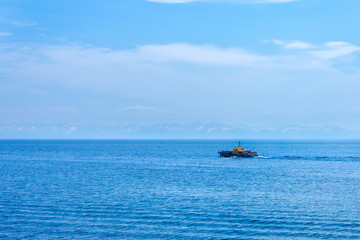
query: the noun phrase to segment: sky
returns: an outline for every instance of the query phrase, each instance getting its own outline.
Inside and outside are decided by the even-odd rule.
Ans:
[[[360,138],[360,8],[360,1],[355,0],[133,0],[0,0],[0,138]]]

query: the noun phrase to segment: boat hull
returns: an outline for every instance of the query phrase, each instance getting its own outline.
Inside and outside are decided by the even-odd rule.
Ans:
[[[244,153],[246,154],[238,153],[234,153],[231,151],[219,151],[220,157],[230,158],[233,157],[246,158],[250,158],[258,156],[257,154],[253,153]]]

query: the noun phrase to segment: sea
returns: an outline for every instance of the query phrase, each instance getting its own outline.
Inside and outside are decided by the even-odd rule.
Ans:
[[[258,151],[258,158],[219,158],[218,151],[232,148],[237,145],[237,140],[0,140],[0,239],[360,239],[360,141],[242,140],[242,147]]]

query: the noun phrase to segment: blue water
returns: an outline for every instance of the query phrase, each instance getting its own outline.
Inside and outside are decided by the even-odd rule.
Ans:
[[[258,152],[262,157],[251,159],[234,159],[218,158],[217,151],[231,148],[238,143],[234,141],[110,141],[19,141],[1,140],[0,145],[0,238],[27,239],[166,239],[360,239],[360,142],[352,141],[331,142],[285,141],[243,141],[244,146]]]

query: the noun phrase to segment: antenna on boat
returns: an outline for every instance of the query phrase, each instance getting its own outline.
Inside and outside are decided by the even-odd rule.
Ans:
[[[240,142],[239,140],[238,142],[238,146],[241,147]]]

